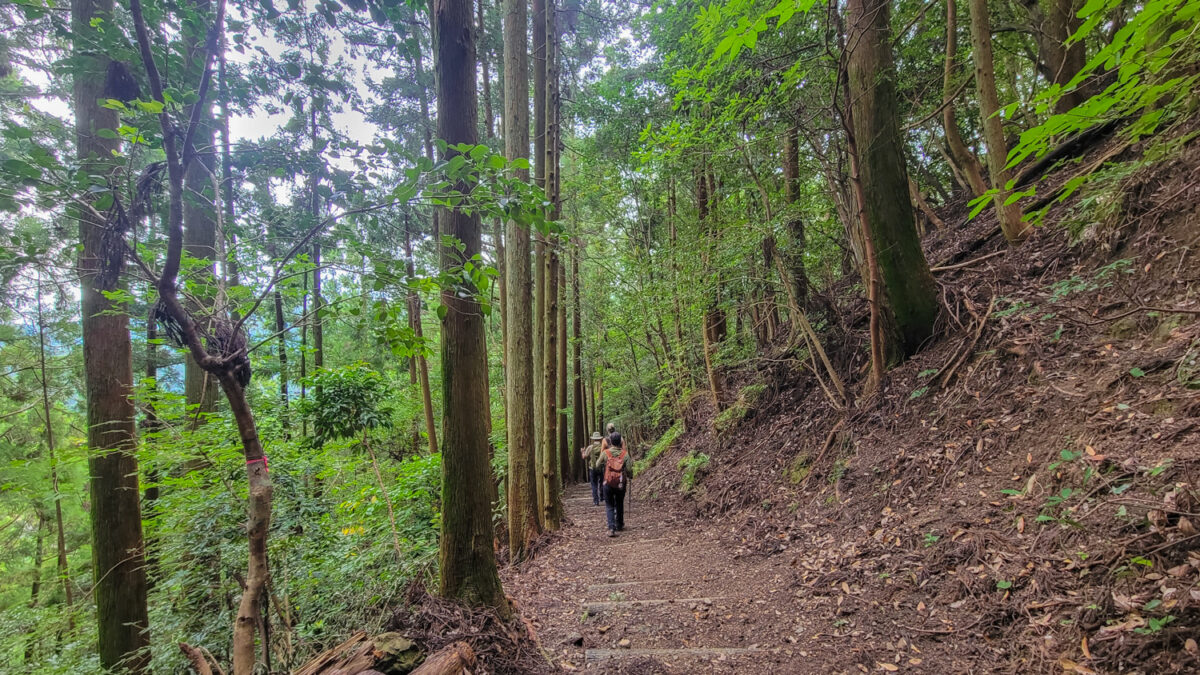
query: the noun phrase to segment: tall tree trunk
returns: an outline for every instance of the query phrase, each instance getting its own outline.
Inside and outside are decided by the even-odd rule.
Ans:
[[[502,218],[493,219],[492,237],[495,250],[495,260],[498,273],[497,281],[499,304],[501,339],[501,373],[507,375],[508,310],[507,281]],[[481,47],[479,53],[483,89],[485,122],[484,129],[486,138],[491,139],[495,137],[491,82],[489,68],[489,50]],[[486,36],[484,0],[477,0],[477,23],[480,46]],[[501,387],[500,392],[506,406],[505,388]]]
[[[558,378],[557,389],[558,393],[557,406],[558,411],[557,424],[559,464],[560,475],[563,482],[573,480],[574,472],[574,465],[570,459],[576,455],[568,450],[567,408],[569,404],[568,387],[568,348],[567,305],[568,291],[566,270],[567,264],[560,256],[559,265],[559,297],[557,323],[558,341],[558,361],[557,368]]]
[[[966,180],[974,197],[982,196],[987,190],[983,177],[982,166],[975,154],[968,148],[961,135],[958,125],[954,101],[955,93],[954,76],[955,72],[958,46],[957,39],[957,0],[946,0],[946,48],[944,64],[943,89],[944,107],[942,113],[944,132],[949,152],[954,164],[953,168]]]
[[[719,305],[720,283],[719,274],[712,271],[713,247],[717,238],[714,235],[715,229],[709,221],[710,193],[710,186],[705,169],[699,169],[697,173],[697,207],[701,230],[707,234],[702,257],[706,276],[713,278],[716,286],[704,310],[702,319],[703,355],[712,400],[716,410],[720,412],[723,395],[723,386],[715,367],[715,356],[716,344],[720,342],[720,336],[724,331],[725,315]]]
[[[312,274],[312,322],[313,366],[315,371],[320,371],[324,364],[323,319],[322,312],[324,305],[322,290],[322,249],[321,238],[319,234],[313,238],[311,246]],[[309,96],[309,118],[310,150],[314,160],[320,161],[319,134],[315,96]],[[315,224],[320,217],[320,196],[318,191],[321,180],[321,172],[318,168],[310,178],[309,211],[311,222]]]
[[[476,288],[448,289],[442,291],[442,300],[449,310],[444,317],[441,345],[443,369],[443,458],[442,491],[443,514],[439,560],[441,596],[494,607],[506,618],[510,612],[497,571],[492,542],[491,505],[485,485],[490,483],[487,428],[489,410],[485,374],[487,367],[485,323]],[[434,0],[433,23],[437,80],[438,137],[450,143],[474,145],[478,142],[475,47],[471,0]],[[461,254],[468,258],[481,252],[481,228],[478,214],[442,208],[438,219],[443,229],[465,246]],[[458,265],[457,256],[444,248],[441,257],[442,270],[448,274]],[[455,188],[465,193],[469,188],[463,180]],[[456,153],[447,148],[442,159],[449,159]]]
[[[40,597],[42,580],[42,568],[44,557],[44,535],[48,520],[40,505],[35,505],[35,510],[37,517],[37,525],[35,537],[35,548],[31,572],[32,578],[28,607],[32,609],[37,608]],[[34,663],[41,635],[38,626],[34,625],[27,636],[24,658],[26,664]]]
[[[133,402],[132,346],[124,307],[104,294],[119,289],[123,256],[110,253],[120,249],[123,232],[90,210],[82,209],[77,213],[82,244],[78,260],[81,290],[81,311],[90,487],[94,585],[93,593],[97,614],[99,660],[102,668],[144,673],[149,666],[147,592],[135,446],[135,412]],[[76,148],[83,175],[106,176],[112,171],[113,153],[120,149],[120,141],[99,136],[97,131],[119,127],[117,112],[100,106],[101,101],[112,96],[105,83],[111,60],[105,51],[91,45],[98,32],[92,21],[109,26],[113,20],[113,0],[73,0],[71,7],[72,34],[74,39],[73,105],[76,118]]]
[[[205,290],[200,293],[202,298],[217,298],[215,266],[217,255],[217,195],[213,187],[213,178],[216,174],[216,150],[214,138],[214,121],[211,100],[199,103],[198,127],[195,134],[196,157],[186,169],[184,205],[184,251],[192,258],[205,261],[190,280]],[[205,29],[210,22],[211,0],[188,0],[187,5],[201,17],[200,22],[184,24],[183,36],[187,87],[198,87],[206,56]],[[188,406],[197,406],[189,416],[193,424],[203,424],[207,415],[215,411],[218,385],[189,355],[185,355],[185,395]],[[201,308],[200,303],[190,306],[188,310],[199,316]],[[206,332],[211,329],[207,320],[202,328]],[[191,114],[190,105],[186,111]]]
[[[438,448],[436,425],[432,401],[428,363],[424,353],[419,353],[415,356],[417,373],[419,377],[427,438],[431,454],[437,454]],[[421,84],[420,102],[422,118],[425,122],[424,130],[424,141],[426,156],[431,163],[435,161],[430,126],[429,109],[424,82],[423,62],[419,49],[414,60],[414,67],[417,79]],[[410,326],[419,340],[424,338],[421,318],[422,302],[415,289],[410,289],[408,296],[408,312]],[[415,271],[408,229],[406,228],[406,265],[409,278],[413,280]],[[431,235],[435,241],[440,241],[438,210],[434,209],[431,221]]]
[[[37,321],[39,333],[39,371],[42,399],[42,412],[45,425],[44,436],[50,468],[51,485],[55,506],[55,517],[57,533],[57,569],[60,582],[63,588],[69,628],[74,629],[73,606],[74,602],[73,593],[70,583],[65,538],[65,528],[59,482],[57,451],[53,427],[51,399],[49,387],[46,357],[46,332],[47,328],[42,309],[42,290],[41,275],[39,271],[37,282]],[[40,568],[42,537],[41,526],[45,524],[45,515],[39,508],[38,555],[38,563],[34,568],[39,572],[34,584],[40,583]],[[36,604],[36,585],[31,606]],[[147,417],[154,415],[152,410]],[[152,350],[154,345],[147,345]],[[153,351],[149,355],[153,358]]]
[[[547,530],[556,530],[561,527],[562,509],[560,494],[561,483],[557,447],[557,394],[558,336],[557,323],[559,299],[559,258],[557,242],[548,240],[545,244],[544,291],[541,295],[544,303],[542,318],[543,334],[543,427],[542,446],[543,515]],[[541,0],[543,25],[543,111],[543,186],[550,204],[548,220],[556,221],[558,217],[556,140],[555,135],[557,111],[555,105],[557,78],[554,63],[554,12],[553,0]]]
[[[583,480],[585,472],[579,452],[587,443],[587,417],[582,364],[582,309],[580,279],[581,244],[577,240],[572,248],[571,287],[573,300],[572,323],[573,403],[572,407],[573,429],[573,441],[570,448],[573,468],[573,475],[576,480]]]
[[[895,323],[897,345],[902,354],[911,355],[931,336],[938,311],[937,291],[916,232],[896,110],[895,70],[891,50],[889,0],[849,0],[848,7],[851,28],[849,44],[853,45],[848,62],[850,109],[862,193],[860,197],[864,216],[870,224],[868,232],[891,317]]]
[[[300,399],[303,403],[306,399],[306,393],[308,346],[308,330],[310,318],[308,314],[309,282],[309,274],[306,269],[303,273],[303,284],[301,304],[301,319],[299,376],[300,390]],[[307,437],[308,431],[307,415],[301,415],[302,435]]]
[[[425,424],[430,454],[436,454],[439,448],[430,385],[428,363],[423,353],[419,353],[414,356],[416,373],[419,378]],[[423,340],[422,315],[422,302],[415,288],[410,287],[407,293],[407,310],[410,326],[418,340]],[[405,257],[406,273],[409,280],[415,280],[415,265],[407,218],[405,220]]]
[[[526,558],[531,543],[541,531],[539,506],[537,498],[537,477],[535,423],[534,387],[533,317],[530,260],[530,230],[513,219],[506,223],[505,272],[507,279],[509,339],[506,346],[508,371],[505,383],[507,407],[507,436],[509,453],[508,502],[510,558],[515,562]],[[526,0],[504,0],[504,136],[506,156],[510,160],[527,159],[529,151],[528,16]],[[529,180],[528,170],[517,169],[517,179]]]
[[[1022,243],[1030,235],[1030,226],[1023,222],[1021,208],[1017,203],[1005,204],[1011,192],[1005,188],[1010,174],[1005,167],[1008,152],[1004,136],[1003,124],[999,115],[1000,105],[996,88],[989,12],[986,0],[969,0],[971,19],[971,31],[974,50],[975,78],[992,187],[998,190],[994,200],[1002,232],[1010,244]]]
[[[540,233],[534,235],[534,400],[536,413],[535,418],[535,450],[538,469],[537,494],[540,522],[546,528],[547,497],[545,490],[544,468],[545,464],[545,410],[546,402],[545,379],[545,347],[546,337],[545,324],[547,280],[545,274],[547,266],[546,241]],[[535,184],[545,189],[546,129],[546,61],[545,0],[531,0],[532,42],[531,51],[534,74],[533,177]]]

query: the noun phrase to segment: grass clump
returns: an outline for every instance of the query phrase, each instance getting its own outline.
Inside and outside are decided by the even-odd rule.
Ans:
[[[678,467],[682,470],[681,483],[681,491],[686,494],[691,492],[695,489],[697,479],[708,466],[710,462],[710,458],[707,454],[691,452],[679,461]]]
[[[737,426],[752,411],[756,409],[767,389],[766,385],[761,383],[755,383],[742,388],[739,392],[737,398],[731,406],[718,414],[713,423],[715,429],[719,432],[727,431]]]
[[[787,478],[791,484],[797,485],[803,482],[811,472],[811,461],[808,453],[803,453],[796,456],[791,463],[787,471]]]
[[[634,462],[633,468],[634,476],[640,475],[654,464],[658,457],[672,445],[683,434],[683,423],[681,420],[676,422],[663,433],[643,458]]]

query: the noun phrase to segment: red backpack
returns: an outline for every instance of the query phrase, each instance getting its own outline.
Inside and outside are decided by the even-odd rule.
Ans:
[[[604,483],[607,488],[617,490],[621,490],[625,489],[625,463],[628,455],[625,449],[621,447],[621,451],[616,457],[611,454],[612,445],[604,450],[604,454],[606,458],[604,473]]]

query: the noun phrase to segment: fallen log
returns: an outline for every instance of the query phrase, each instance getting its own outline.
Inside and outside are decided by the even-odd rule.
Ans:
[[[414,643],[398,633],[385,633],[369,639],[365,633],[359,632],[340,644],[324,652],[296,671],[292,675],[368,675],[372,673],[409,673],[421,660],[422,652]]]
[[[476,666],[476,656],[469,644],[459,641],[448,646],[428,657],[411,675],[469,675]]]

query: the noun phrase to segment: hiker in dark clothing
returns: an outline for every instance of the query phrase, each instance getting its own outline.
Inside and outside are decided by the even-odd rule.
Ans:
[[[626,450],[623,446],[623,440],[620,434],[614,432],[609,438],[609,447],[603,451],[605,464],[604,469],[604,477],[607,524],[610,537],[616,537],[616,532],[624,530],[624,502],[628,486],[632,476],[632,463]]]
[[[594,505],[599,505],[603,498],[602,490],[604,465],[602,444],[603,436],[598,432],[593,432],[591,439],[591,444],[580,450],[582,456],[591,488]]]

